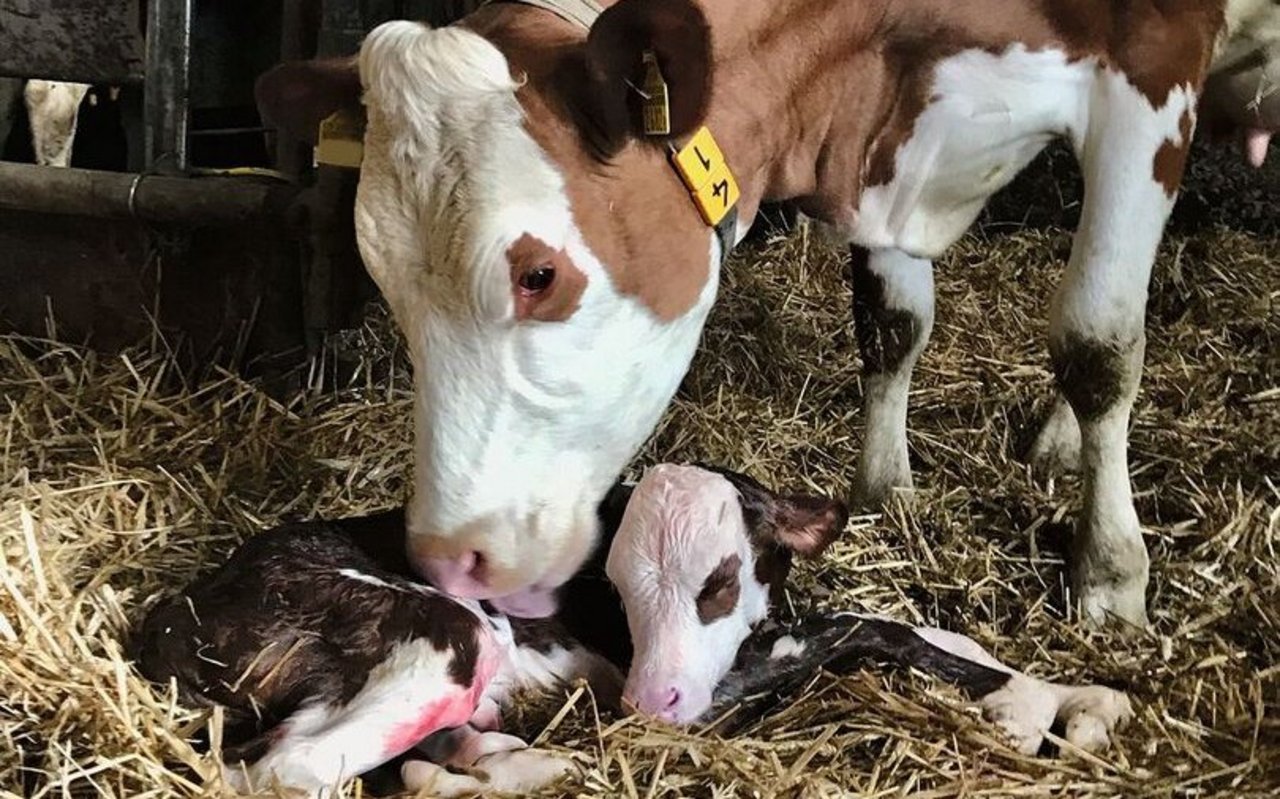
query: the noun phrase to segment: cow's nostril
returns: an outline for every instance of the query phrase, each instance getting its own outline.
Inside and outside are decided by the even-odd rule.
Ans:
[[[679,704],[681,697],[680,691],[675,686],[669,688],[667,694],[665,708],[670,709]]]

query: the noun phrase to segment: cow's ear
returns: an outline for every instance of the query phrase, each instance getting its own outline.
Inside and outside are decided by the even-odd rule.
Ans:
[[[651,52],[668,88],[670,119],[670,136],[684,136],[694,132],[704,119],[711,94],[711,46],[709,26],[701,9],[691,0],[622,0],[604,11],[590,30],[586,50],[592,117],[607,155],[622,148],[630,137],[643,137],[642,114],[646,68],[645,53]]]
[[[278,65],[259,77],[255,86],[255,98],[264,123],[277,129],[281,137],[316,144],[319,123],[334,112],[345,109],[357,110],[360,104],[361,84],[355,56],[287,62]]]

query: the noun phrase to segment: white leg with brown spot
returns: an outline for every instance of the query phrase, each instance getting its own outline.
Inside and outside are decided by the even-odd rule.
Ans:
[[[885,500],[896,490],[911,490],[912,483],[907,436],[907,407],[912,371],[930,336],[934,318],[934,294],[932,261],[910,257],[897,249],[866,250],[855,247],[852,253],[855,328],[864,365],[864,394],[865,430],[854,492],[860,502],[875,503]]]
[[[1133,716],[1130,701],[1124,693],[1096,685],[1073,686],[1047,682],[1021,673],[1000,662],[974,640],[959,634],[935,628],[916,628],[915,633],[933,645],[956,655],[1010,675],[1009,681],[1002,687],[976,700],[986,718],[1001,728],[1021,753],[1034,754],[1040,749],[1046,734],[1056,723],[1062,725],[1065,739],[1071,744],[1087,751],[1099,751],[1110,746],[1110,734],[1124,725]]]
[[[1178,87],[1158,109],[1120,74],[1099,68],[1089,101],[1089,124],[1076,146],[1085,181],[1085,201],[1069,264],[1053,301],[1050,317],[1050,346],[1058,384],[1080,423],[1083,506],[1073,543],[1072,585],[1086,620],[1098,624],[1113,616],[1135,625],[1146,625],[1145,589],[1148,581],[1148,558],[1132,498],[1127,458],[1127,436],[1131,405],[1137,393],[1143,358],[1145,305],[1151,268],[1173,200],[1152,172],[1157,153],[1166,141],[1181,143],[1180,120],[1194,108],[1194,94]]]

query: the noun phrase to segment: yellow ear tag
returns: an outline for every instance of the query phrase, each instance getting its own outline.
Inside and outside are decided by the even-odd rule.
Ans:
[[[647,49],[643,54],[643,61],[646,67],[643,86],[643,127],[646,135],[655,136],[669,136],[671,129],[668,86],[660,71],[655,54]]]
[[[691,193],[700,213],[708,225],[716,226],[734,206],[739,198],[739,189],[719,147],[708,128],[702,126],[687,143],[672,156],[677,172]]]
[[[321,164],[354,169],[360,168],[363,156],[363,140],[365,121],[363,114],[341,110],[332,114],[320,123],[317,144],[314,151],[314,161],[317,165]]]

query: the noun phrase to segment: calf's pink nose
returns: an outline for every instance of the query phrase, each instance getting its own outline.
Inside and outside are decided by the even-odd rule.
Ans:
[[[682,698],[680,690],[674,686],[659,686],[642,689],[634,694],[624,697],[625,701],[635,706],[638,711],[644,714],[670,721],[675,718]]]
[[[488,585],[484,577],[484,562],[482,557],[473,550],[456,557],[420,557],[415,559],[415,566],[431,583],[444,592],[463,598],[487,598]]]

